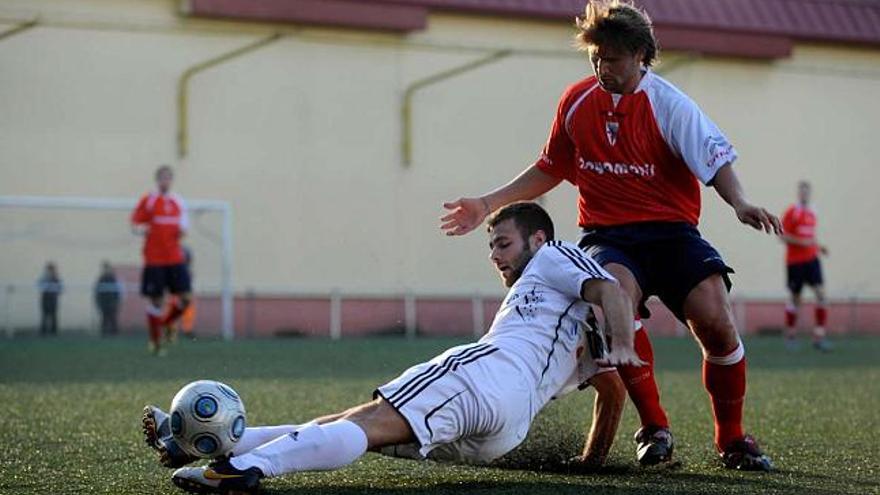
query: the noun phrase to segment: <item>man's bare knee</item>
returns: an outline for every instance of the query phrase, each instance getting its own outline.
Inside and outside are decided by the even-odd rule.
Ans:
[[[720,324],[709,327],[704,326],[702,327],[691,322],[691,327],[706,355],[715,356],[719,357],[724,356],[735,350],[739,344],[739,340],[735,328],[732,324]]]
[[[181,308],[184,308],[190,304],[192,298],[191,293],[186,292],[188,293],[182,293],[177,295],[178,300]]]
[[[727,294],[720,276],[714,276],[707,279],[700,283],[688,296],[685,302],[685,316],[692,331],[707,354],[715,356],[725,355],[735,349],[739,342]]]
[[[815,293],[816,298],[816,302],[819,304],[825,304],[825,294],[824,287],[822,286],[816,286],[813,288]]]

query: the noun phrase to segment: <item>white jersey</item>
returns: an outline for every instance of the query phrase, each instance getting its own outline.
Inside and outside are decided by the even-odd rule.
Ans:
[[[532,420],[551,399],[576,388],[601,371],[584,346],[584,334],[580,329],[590,307],[581,297],[582,284],[589,279],[615,280],[594,261],[570,242],[550,241],[537,251],[507,295],[488,333],[478,342],[454,347],[426,362],[411,367],[398,377],[377,389],[375,395],[383,398],[407,420],[417,440],[417,445],[396,446],[385,453],[392,455],[475,462],[488,462],[510,451],[525,439]]]
[[[517,281],[510,289],[494,319],[489,332],[480,339],[480,343],[490,343],[512,356],[520,370],[520,378],[535,390],[534,404],[540,409],[574,379],[584,381],[598,372],[599,368],[590,356],[583,356],[578,364],[578,357],[583,351],[582,327],[591,306],[581,298],[582,284],[589,279],[616,280],[601,266],[572,243],[554,240],[546,243],[537,251]]]

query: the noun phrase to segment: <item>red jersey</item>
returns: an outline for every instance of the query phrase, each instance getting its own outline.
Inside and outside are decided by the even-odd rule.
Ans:
[[[784,214],[782,220],[783,230],[785,234],[803,240],[809,240],[814,242],[808,246],[803,246],[787,243],[786,260],[787,265],[802,263],[811,261],[817,258],[819,254],[819,247],[816,241],[815,233],[817,221],[816,212],[807,206],[796,204],[789,207]]]
[[[143,225],[147,227],[143,250],[145,265],[168,265],[181,264],[185,262],[185,255],[180,244],[180,239],[188,226],[188,219],[184,202],[177,194],[162,194],[158,192],[153,192],[144,195],[138,203],[131,216],[131,224],[136,225]]]
[[[694,225],[698,224],[701,208],[700,183],[710,183],[719,168],[736,160],[737,152],[718,128],[691,99],[667,81],[650,71],[646,70],[634,94],[611,94],[600,87],[594,75],[568,87],[561,98],[548,140],[536,166],[546,173],[574,184],[579,190],[579,225],[583,227],[609,226],[648,221],[682,221]]]

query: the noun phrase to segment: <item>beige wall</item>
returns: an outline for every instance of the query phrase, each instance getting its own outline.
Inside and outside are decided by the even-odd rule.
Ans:
[[[157,163],[172,162],[178,171],[177,190],[187,197],[228,200],[235,211],[235,285],[237,289],[327,291],[334,288],[360,292],[500,293],[500,287],[488,264],[483,233],[449,240],[438,231],[441,201],[486,190],[514,176],[537,155],[545,139],[560,91],[588,70],[580,57],[567,54],[570,32],[566,25],[434,14],[427,31],[406,37],[315,29],[289,35],[259,50],[196,75],[190,84],[190,156],[176,160],[176,83],[185,68],[265,36],[274,27],[178,19],[173,1],[97,1],[0,0],[0,30],[39,13],[42,25],[0,43],[0,195],[137,196],[149,187]],[[770,62],[701,58],[679,66],[667,76],[695,99],[731,137],[743,157],[737,167],[752,199],[780,212],[793,198],[797,179],[812,179],[823,237],[833,253],[826,263],[831,296],[880,296],[872,253],[880,238],[873,215],[880,207],[872,181],[878,176],[873,151],[880,99],[872,97],[880,80],[880,51],[803,45],[790,60]],[[101,256],[122,263],[138,263],[137,241],[128,237],[125,214],[87,223],[62,236],[61,248],[46,233],[60,217],[65,225],[78,225],[75,214],[0,212],[0,280],[30,282],[47,257],[62,257],[62,271],[71,279],[91,280]],[[778,241],[743,228],[710,189],[706,191],[702,230],[736,269],[739,295],[782,296],[782,249]],[[483,56],[474,52],[428,49],[425,45],[458,45],[556,50],[560,56],[516,55],[420,91],[414,99],[414,162],[408,168],[401,165],[399,108],[403,91],[412,81]],[[217,248],[210,241],[219,224],[206,216],[204,229],[194,234],[202,286],[217,285],[219,278]],[[575,195],[572,187],[561,187],[547,198],[563,238],[575,239]],[[80,237],[96,240],[83,249]]]

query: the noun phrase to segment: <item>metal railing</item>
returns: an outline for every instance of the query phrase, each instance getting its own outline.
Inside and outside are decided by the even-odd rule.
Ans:
[[[233,295],[237,318],[234,325],[236,338],[300,335],[336,339],[380,333],[401,335],[410,338],[426,335],[450,335],[480,337],[486,332],[502,299],[502,294],[437,294],[412,292],[369,294],[337,290],[319,292],[291,289],[251,289]],[[38,333],[40,325],[40,292],[36,283],[5,283],[0,280],[0,330],[7,336]],[[100,335],[100,313],[97,306],[94,282],[74,281],[65,283],[58,301],[58,334]],[[832,333],[859,333],[880,334],[880,300],[854,297],[830,299],[828,329]],[[737,297],[731,303],[737,327],[744,334],[774,333],[782,330],[785,302],[783,298],[759,298]],[[196,289],[194,296],[196,308],[195,333],[204,336],[222,336],[222,295],[219,287]],[[144,303],[137,284],[124,285],[119,306],[119,327],[121,334],[143,332],[145,327]],[[684,336],[689,332],[656,299],[648,303],[653,317],[645,322],[652,335]],[[812,303],[806,303],[801,311],[800,326],[809,327],[813,323]]]

